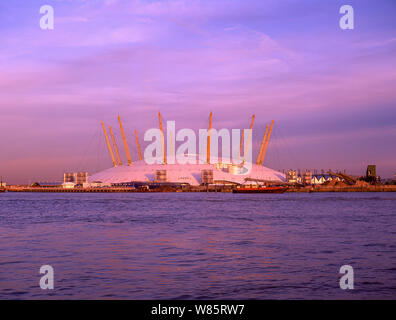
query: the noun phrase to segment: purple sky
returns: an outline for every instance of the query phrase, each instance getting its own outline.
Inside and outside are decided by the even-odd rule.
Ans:
[[[248,128],[253,112],[257,116],[253,133],[255,157],[266,124],[271,120],[276,120],[273,135],[265,165],[275,169],[291,168],[344,169],[353,174],[363,174],[368,164],[377,164],[377,172],[385,178],[396,174],[396,2],[392,0],[370,1],[345,1],[181,0],[175,1],[67,0],[0,1],[0,175],[9,183],[62,180],[64,171],[86,170],[91,173],[111,166],[100,125],[101,120],[115,128],[119,146],[122,146],[116,118],[119,113],[123,119],[134,160],[138,157],[132,131],[137,128],[142,143],[144,130],[158,126],[157,112],[161,111],[165,120],[175,120],[177,128],[207,128],[210,110],[214,113],[213,127],[218,128]],[[55,30],[42,31],[39,26],[39,9],[42,4],[53,5],[55,12]],[[344,4],[352,4],[355,12],[355,30],[339,29],[339,7]]]

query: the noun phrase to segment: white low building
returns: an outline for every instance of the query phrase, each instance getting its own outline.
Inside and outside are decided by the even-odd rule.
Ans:
[[[71,182],[66,182],[62,184],[62,187],[65,189],[74,189],[75,185],[75,183]]]
[[[111,183],[104,183],[100,181],[95,181],[91,182],[83,183],[83,188],[97,188],[106,187],[110,187],[112,186]]]

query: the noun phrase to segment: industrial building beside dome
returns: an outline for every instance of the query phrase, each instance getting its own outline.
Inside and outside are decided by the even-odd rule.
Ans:
[[[257,159],[255,163],[246,157],[249,151],[253,125],[255,116],[253,115],[249,130],[244,141],[244,129],[240,139],[239,154],[240,160],[238,165],[228,161],[224,162],[219,158],[211,156],[211,148],[212,116],[210,113],[208,133],[206,144],[206,154],[188,155],[196,159],[196,163],[168,163],[161,115],[159,112],[159,127],[161,138],[161,150],[159,158],[142,159],[142,154],[136,130],[135,129],[136,144],[139,156],[139,161],[132,161],[129,148],[123,126],[120,117],[118,117],[123,144],[127,159],[127,164],[122,164],[118,146],[110,126],[109,131],[111,135],[111,143],[103,122],[102,127],[110,157],[113,163],[113,167],[94,174],[88,178],[88,184],[100,183],[108,185],[126,184],[167,183],[184,184],[194,186],[205,185],[250,184],[256,182],[283,183],[286,179],[285,174],[263,166],[263,164],[269,143],[272,129],[274,122],[267,126],[259,150]],[[174,143],[171,139],[170,146],[171,153],[174,158]],[[170,136],[175,136],[175,132],[170,131]]]

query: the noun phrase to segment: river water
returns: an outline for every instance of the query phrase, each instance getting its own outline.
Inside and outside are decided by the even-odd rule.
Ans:
[[[396,299],[396,193],[339,193],[283,194],[163,193],[80,194],[58,193],[2,193],[0,197],[0,299],[279,299]],[[40,276],[39,270],[42,265],[51,265],[54,270],[54,290],[42,290],[39,285]],[[339,270],[342,265],[351,265],[354,270],[354,290],[342,290],[339,285],[340,275]]]

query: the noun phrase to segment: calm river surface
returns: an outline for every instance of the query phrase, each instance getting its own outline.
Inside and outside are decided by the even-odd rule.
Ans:
[[[84,194],[50,193],[2,193],[0,197],[0,299],[92,299],[96,298],[115,299],[358,299],[396,299],[396,193],[333,193],[269,195],[261,194],[179,193]],[[350,265],[354,268],[355,290],[341,290],[339,286],[339,270],[342,265]],[[53,291],[39,289],[40,266],[47,264],[54,268],[55,287]]]

